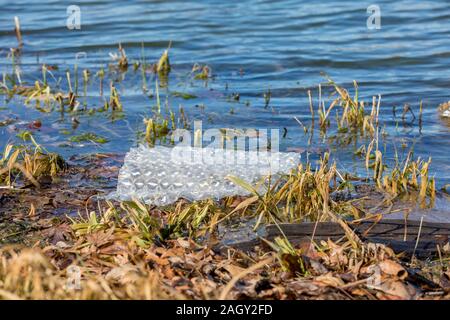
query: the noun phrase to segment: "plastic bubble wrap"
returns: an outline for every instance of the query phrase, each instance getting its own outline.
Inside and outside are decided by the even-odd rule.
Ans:
[[[181,197],[192,201],[210,198],[219,199],[226,196],[237,195],[248,195],[248,191],[225,178],[229,175],[238,177],[251,184],[257,182],[262,178],[269,175],[275,176],[281,173],[287,173],[299,163],[299,154],[291,153],[246,151],[178,146],[172,148],[160,146],[152,147],[140,146],[130,150],[125,157],[124,163],[119,173],[117,189],[110,197],[120,200],[128,200],[135,198],[150,204],[161,206],[171,204]]]
[[[450,118],[450,109],[446,110],[442,113],[443,118],[444,117]]]

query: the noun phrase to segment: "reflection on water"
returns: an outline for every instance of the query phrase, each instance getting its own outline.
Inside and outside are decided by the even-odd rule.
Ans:
[[[407,216],[407,220],[411,220],[420,221],[423,217],[423,221],[428,222],[441,222],[450,223],[450,198],[447,196],[440,196],[436,198],[434,207],[431,209],[421,209],[417,208],[412,210]],[[384,218],[389,219],[403,219],[405,218],[404,214],[400,212],[390,214],[386,215],[385,214]]]

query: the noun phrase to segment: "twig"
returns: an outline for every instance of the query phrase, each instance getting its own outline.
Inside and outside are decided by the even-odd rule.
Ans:
[[[421,218],[418,234],[416,242],[413,253],[412,257],[416,256],[415,255],[416,250],[418,246],[420,239],[421,232],[424,216],[421,217]]]
[[[20,23],[19,18],[16,16],[14,18],[15,25],[15,29],[16,37],[20,48],[21,47],[23,46],[22,36],[21,34]]]
[[[314,124],[314,117],[315,117],[313,105],[312,99],[311,92],[312,91],[308,90],[309,101],[311,116],[312,114],[312,121]]]

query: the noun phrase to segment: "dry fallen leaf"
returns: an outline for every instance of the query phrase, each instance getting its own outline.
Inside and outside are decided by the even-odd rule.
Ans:
[[[399,264],[398,263],[391,260],[384,260],[378,264],[378,266],[383,273],[387,275],[395,277],[401,280],[405,279],[408,275],[408,274],[404,267]]]
[[[245,270],[246,269],[232,264],[227,264],[229,265],[224,266],[224,269],[230,273],[231,277],[233,277],[237,275]]]
[[[72,237],[72,229],[69,224],[65,223],[52,227],[44,232],[45,235],[50,238],[50,243],[55,244],[61,241],[65,242],[66,241]]]
[[[118,282],[122,284],[131,283],[137,282],[140,278],[139,272],[137,267],[133,265],[129,264],[124,264],[126,265],[119,266],[112,269],[106,274],[105,279],[109,281],[113,281]]]
[[[179,244],[182,248],[186,249],[190,249],[191,247],[191,243],[187,240],[181,238],[177,239],[178,246]]]
[[[375,289],[380,291],[385,294],[380,296],[380,298],[385,299],[395,299],[408,300],[412,299],[416,296],[417,292],[413,287],[406,284],[402,281],[396,280],[385,280],[381,285],[369,284],[367,286],[368,288]]]
[[[330,272],[330,273],[316,277],[314,279],[315,282],[320,282],[329,286],[337,288],[345,285],[345,283],[340,278],[336,277]]]
[[[305,294],[312,295],[316,296],[319,295],[325,291],[325,287],[323,283],[311,281],[312,280],[299,280],[297,281],[289,282],[286,287],[286,292],[294,294],[298,296],[299,295]]]
[[[145,257],[146,259],[151,261],[159,265],[164,266],[169,264],[170,263],[168,259],[163,259],[156,255],[155,253],[151,252],[147,252]]]
[[[63,241],[59,241],[54,245],[57,247],[61,249],[66,249],[72,247]]]
[[[329,271],[328,270],[323,264],[315,260],[311,260],[313,259],[309,260],[309,264],[310,264],[312,269],[314,270],[316,274],[324,274]]]

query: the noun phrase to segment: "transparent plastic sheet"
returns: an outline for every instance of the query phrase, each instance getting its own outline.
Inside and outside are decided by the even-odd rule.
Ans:
[[[217,199],[233,195],[248,195],[249,192],[225,178],[229,175],[237,177],[251,184],[255,183],[268,175],[276,176],[283,173],[288,173],[299,164],[300,157],[298,153],[245,151],[207,148],[183,147],[178,146],[173,148],[158,146],[151,148],[144,146],[140,146],[130,150],[125,157],[124,163],[119,173],[117,189],[110,197],[120,200],[128,200],[135,198],[150,204],[161,206],[171,204],[181,197],[192,201],[210,198]]]

